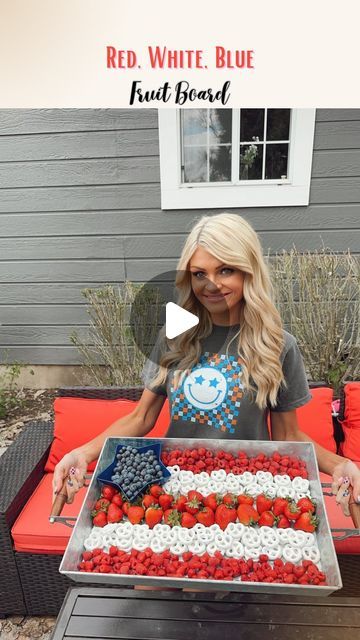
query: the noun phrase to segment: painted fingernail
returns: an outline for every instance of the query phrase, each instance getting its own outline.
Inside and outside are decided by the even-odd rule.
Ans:
[[[357,502],[360,503],[360,495],[358,496],[357,497]]]
[[[70,470],[70,474],[73,475],[75,474],[76,470],[74,467],[71,467]]]
[[[58,495],[58,493],[60,492],[56,491],[55,490],[54,495]]]
[[[69,486],[73,486],[73,483],[71,479],[69,478],[67,482],[67,483]]]
[[[349,490],[346,489],[343,493],[343,496],[346,497],[349,495]]]

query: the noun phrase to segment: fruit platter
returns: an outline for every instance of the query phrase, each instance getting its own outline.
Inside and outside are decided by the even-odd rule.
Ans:
[[[104,445],[60,567],[60,572],[78,582],[89,582],[235,591],[327,595],[343,587],[328,520],[326,514],[313,443],[170,439],[108,438]]]

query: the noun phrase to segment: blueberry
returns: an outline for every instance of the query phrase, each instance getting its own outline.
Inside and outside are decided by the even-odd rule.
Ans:
[[[159,464],[156,464],[154,467],[155,471],[161,471],[161,468]]]

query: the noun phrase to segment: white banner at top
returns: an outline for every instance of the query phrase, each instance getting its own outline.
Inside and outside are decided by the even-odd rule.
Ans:
[[[161,0],[155,2],[120,0],[0,0],[0,108],[52,108],[61,107],[96,108],[251,107],[265,104],[269,107],[360,107],[359,71],[359,33],[360,16],[358,0],[345,0],[340,3],[329,0],[303,0],[296,2],[277,0],[230,0],[220,3],[213,0],[183,0],[177,3]]]

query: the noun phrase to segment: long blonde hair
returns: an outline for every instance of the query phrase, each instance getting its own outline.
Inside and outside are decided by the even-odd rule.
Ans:
[[[210,314],[195,296],[192,289],[189,261],[199,245],[225,264],[238,268],[244,273],[243,296],[240,313],[240,328],[230,342],[238,338],[237,351],[242,361],[242,383],[247,391],[256,393],[255,401],[260,409],[265,409],[269,401],[271,406],[275,406],[278,392],[281,384],[285,384],[280,358],[284,343],[284,335],[280,316],[271,299],[272,289],[267,266],[263,257],[261,245],[257,234],[248,222],[237,214],[224,213],[211,216],[202,216],[189,233],[177,265],[176,288],[178,292],[178,305],[199,317],[199,325],[170,341],[166,341],[164,327],[160,332],[167,344],[167,349],[160,359],[158,374],[152,382],[154,386],[164,383],[170,366],[176,364],[174,375],[175,388],[184,376],[199,360],[201,353],[201,340],[211,334],[213,326]]]

